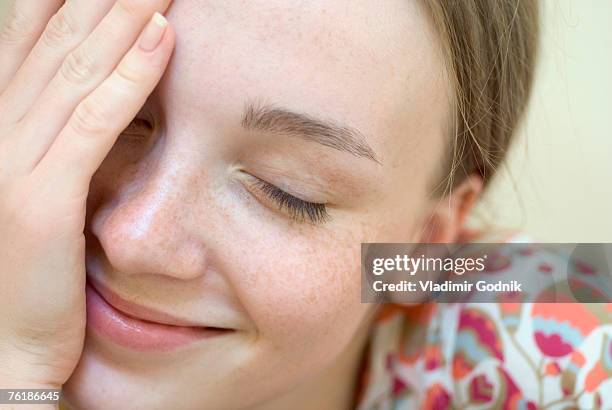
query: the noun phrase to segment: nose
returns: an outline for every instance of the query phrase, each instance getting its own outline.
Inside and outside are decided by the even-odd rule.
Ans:
[[[116,271],[125,274],[159,274],[187,280],[203,275],[206,269],[208,249],[195,229],[188,204],[193,203],[194,193],[190,193],[188,189],[193,189],[194,183],[185,181],[185,176],[158,173],[137,181],[138,188],[125,189],[114,197],[112,201],[102,202],[92,217],[91,230],[98,240],[108,261]],[[134,180],[131,185],[136,185]]]

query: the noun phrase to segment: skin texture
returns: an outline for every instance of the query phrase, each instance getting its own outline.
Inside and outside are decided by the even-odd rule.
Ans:
[[[130,401],[130,408],[284,409],[349,408],[352,402],[357,374],[375,306],[360,303],[360,242],[453,241],[480,188],[478,178],[467,179],[449,198],[435,199],[429,196],[449,142],[445,131],[450,111],[450,90],[433,28],[418,2],[397,0],[383,2],[335,0],[317,1],[233,1],[183,0],[172,5],[166,15],[176,35],[176,49],[165,74],[128,131],[122,134],[90,182],[84,224],[87,272],[127,300],[206,325],[234,328],[236,332],[169,353],[142,353],[118,347],[87,329],[81,354],[63,388],[68,403],[75,408],[120,408]],[[241,122],[246,101],[257,101],[343,124],[360,131],[377,156],[378,162],[295,137],[242,129]],[[328,204],[329,220],[323,223],[295,220],[261,191],[250,174],[305,200]]]

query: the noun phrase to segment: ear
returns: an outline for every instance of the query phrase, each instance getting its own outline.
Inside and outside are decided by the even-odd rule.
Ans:
[[[420,241],[424,243],[453,243],[457,242],[463,228],[465,220],[469,213],[473,208],[483,189],[483,184],[482,177],[477,174],[470,174],[468,177],[452,190],[450,194],[436,200],[431,210],[426,216]]]

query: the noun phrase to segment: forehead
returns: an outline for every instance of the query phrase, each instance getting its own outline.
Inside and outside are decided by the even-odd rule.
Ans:
[[[381,134],[392,134],[398,127],[439,124],[445,105],[445,90],[441,80],[442,64],[429,20],[417,1],[405,0],[386,0],[382,2],[367,0],[181,0],[173,3],[168,16],[178,34],[175,56],[163,85],[175,111],[197,110],[200,118],[203,114],[222,121],[230,113],[240,112],[246,99],[255,98],[348,123],[375,139]],[[372,141],[372,145],[382,145],[384,141]]]

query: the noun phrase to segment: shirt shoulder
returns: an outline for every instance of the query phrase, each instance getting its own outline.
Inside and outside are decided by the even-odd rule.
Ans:
[[[552,409],[579,408],[601,409],[612,408],[612,303],[523,303],[511,301],[502,303],[433,303],[415,306],[382,305],[372,330],[359,400],[359,410],[408,409],[420,408],[433,409],[522,408],[526,409],[547,408]],[[536,263],[546,271],[550,267],[539,264],[542,259],[551,263],[567,264],[567,259],[551,254],[549,249],[535,246],[520,254],[521,263]],[[516,231],[470,236],[472,242],[533,243],[531,236]]]

